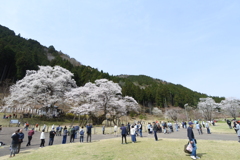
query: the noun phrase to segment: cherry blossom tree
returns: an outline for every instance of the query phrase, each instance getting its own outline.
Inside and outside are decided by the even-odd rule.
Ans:
[[[237,116],[238,118],[240,111],[240,100],[236,99],[234,99],[228,98],[230,99],[223,100],[220,102],[221,106],[221,110],[228,115],[229,115],[235,119],[236,119]]]
[[[97,118],[99,122],[101,122],[106,119],[106,114],[110,115],[110,119],[115,123],[115,120],[127,114],[128,112],[134,110],[132,111],[138,112],[139,108],[139,106],[135,99],[131,97],[127,96],[123,97],[122,95],[121,88],[118,84],[113,82],[106,79],[99,79],[101,80],[96,80],[95,83],[90,83],[92,82],[87,83],[82,87],[80,87],[73,89],[65,94],[65,98],[66,98],[65,102],[72,105],[72,110],[69,111],[79,115],[89,114],[93,120]]]
[[[153,115],[158,116],[159,117],[163,115],[162,110],[158,109],[160,108],[154,107],[152,111]]]
[[[173,121],[177,121],[181,112],[181,109],[176,107],[176,108],[167,109],[167,111],[165,113],[165,117],[172,119]]]
[[[39,66],[39,71],[31,70],[27,70],[25,77],[21,80],[17,81],[15,84],[10,87],[10,95],[4,99],[5,104],[2,110],[4,110],[8,108],[12,108],[16,111],[23,111],[33,109],[37,105],[45,106],[49,105],[52,106],[56,104],[61,102],[65,92],[69,91],[73,88],[77,87],[74,79],[72,79],[73,75],[70,71],[59,66],[52,67],[50,66]]]
[[[219,109],[219,105],[218,103],[214,103],[216,102],[211,98],[207,97],[209,98],[200,98],[200,102],[199,100],[197,107],[198,105],[198,109],[202,112],[203,117],[207,120],[211,121],[213,119],[213,115],[214,111],[216,111],[218,107]]]

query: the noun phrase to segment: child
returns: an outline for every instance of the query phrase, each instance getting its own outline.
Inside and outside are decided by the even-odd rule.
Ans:
[[[79,132],[80,136],[80,143],[83,142],[84,138],[84,129],[83,128],[85,127],[82,126]]]

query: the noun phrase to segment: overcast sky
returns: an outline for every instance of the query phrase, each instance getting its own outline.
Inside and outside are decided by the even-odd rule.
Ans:
[[[170,1],[162,0],[94,0],[72,0],[68,1],[64,0],[43,0],[39,1],[19,0],[9,0],[7,1],[2,1],[0,7],[0,24],[14,30],[16,34],[20,33],[23,38],[30,38],[39,41],[42,45],[47,46],[53,45],[55,49],[69,55],[85,65],[88,65],[113,75],[125,74],[134,75],[142,74],[177,84],[180,84],[193,90],[213,96],[220,96],[240,98],[240,5],[240,1],[212,0],[200,0],[196,1],[190,0],[175,0]]]

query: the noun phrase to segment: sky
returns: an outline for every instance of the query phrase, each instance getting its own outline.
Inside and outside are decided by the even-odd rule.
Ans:
[[[168,1],[164,0],[73,0],[69,1],[61,0],[44,0],[38,1],[20,0],[9,0],[7,1],[2,1],[0,7],[0,24],[7,27],[23,37],[27,39],[32,39],[36,40],[46,47],[53,45],[55,49],[64,53],[84,64],[113,75],[127,74],[130,75],[146,75],[155,78],[161,79],[176,84],[180,84],[194,91],[207,94],[211,96],[219,96],[240,98],[240,87],[239,83],[240,77],[240,9],[240,1],[236,0],[227,1],[225,0],[201,0],[196,1],[190,0],[172,0]]]

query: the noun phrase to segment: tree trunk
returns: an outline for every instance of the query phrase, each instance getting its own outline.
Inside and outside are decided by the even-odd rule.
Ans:
[[[74,114],[74,117],[72,121],[71,126],[73,126],[74,120],[75,122],[76,114]]]

